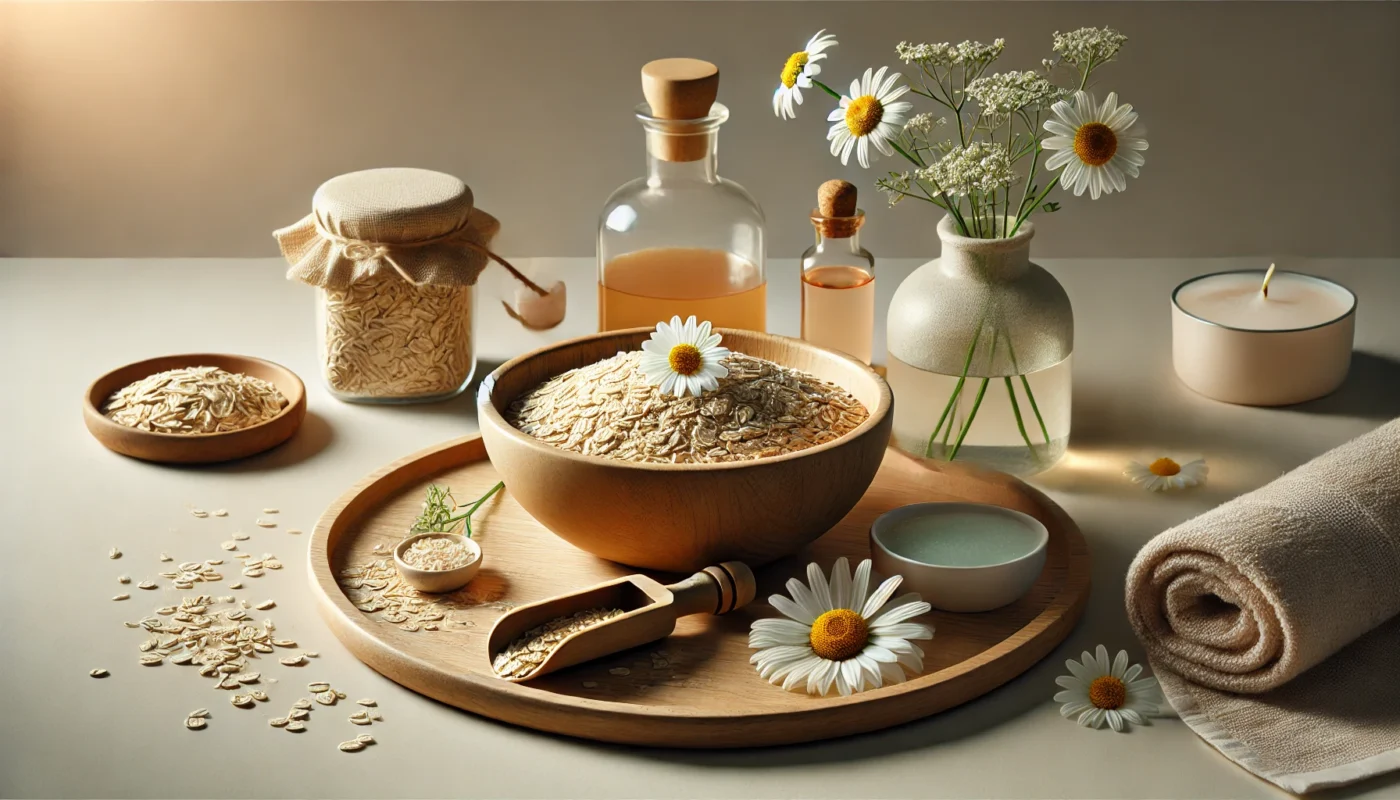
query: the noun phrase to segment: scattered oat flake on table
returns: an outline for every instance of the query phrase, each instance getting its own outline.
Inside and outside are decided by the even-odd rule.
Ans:
[[[298,655],[279,659],[280,663],[286,666],[301,666],[306,663],[304,657],[299,654]]]
[[[210,515],[208,512],[202,509],[192,509],[191,512],[192,516],[199,518],[206,518]]]
[[[269,725],[275,728],[284,727],[288,725],[291,719],[284,717],[275,718],[269,719]]]
[[[362,734],[356,737],[356,739],[363,744],[368,745],[374,744],[376,743],[374,739],[371,735],[367,734]]]
[[[330,684],[326,682],[316,681],[308,684],[308,690],[317,693],[327,691],[330,689]],[[303,707],[310,708],[309,704]]]
[[[300,534],[304,532],[300,529],[290,528],[285,531],[289,534]]]
[[[623,667],[610,668],[609,673],[618,676],[625,676],[630,675],[630,669]]]
[[[256,524],[260,527],[267,528],[275,528],[277,524],[275,521],[261,518],[256,520]]]
[[[352,740],[343,742],[338,745],[339,750],[346,752],[355,752],[363,750],[365,748],[365,744],[356,740]]]
[[[286,725],[284,729],[290,732],[300,732],[305,730],[305,724],[301,721],[297,720],[293,720]]]
[[[163,551],[158,557],[159,561],[164,562],[168,562],[173,561],[173,558]]]
[[[163,656],[157,655],[146,655],[139,658],[139,664],[147,666],[153,666],[162,664],[164,659]]]
[[[213,512],[214,517],[227,517],[229,512],[225,509],[219,509]]]
[[[240,531],[241,532],[236,532],[231,535],[231,538],[236,541],[245,541],[251,538],[249,535]]]
[[[242,588],[242,582],[235,582],[230,584],[229,589],[238,589]]]
[[[190,718],[205,718],[210,716],[209,710],[205,708],[199,708],[192,712],[187,716]]]
[[[237,549],[237,545],[236,541],[226,541],[221,544],[222,549],[229,551],[233,551]]]
[[[153,590],[157,588],[155,582],[147,580],[141,582],[137,585],[139,589],[148,590]]]
[[[130,584],[131,580],[130,576],[126,575],[121,575],[117,579],[120,584]]]
[[[357,701],[357,704],[362,706],[369,707],[373,707],[377,705],[376,701],[372,699],[362,699]]]
[[[116,595],[111,599],[114,601],[123,601],[129,599],[130,595],[125,593],[121,593]]]
[[[277,508],[264,508],[262,511],[263,514],[277,514],[281,511]]]
[[[101,678],[106,677],[110,674],[107,669],[97,668],[90,670],[89,675],[94,678]]]
[[[276,603],[272,600],[269,599],[259,603],[255,606],[256,610],[268,610],[275,607]]]
[[[119,559],[122,555],[121,551],[118,548],[114,547],[109,551],[109,559]]]
[[[204,717],[188,717],[185,721],[185,725],[188,729],[197,730],[205,728],[207,724],[207,719]]]

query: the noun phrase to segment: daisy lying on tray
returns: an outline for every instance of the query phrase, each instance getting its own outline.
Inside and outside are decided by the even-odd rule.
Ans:
[[[788,619],[760,619],[753,623],[748,644],[759,651],[750,658],[762,677],[787,690],[805,689],[806,693],[825,696],[834,691],[841,696],[904,681],[906,671],[916,675],[923,671],[923,652],[912,640],[933,638],[932,627],[908,621],[930,611],[931,606],[912,593],[891,599],[903,578],[891,576],[870,593],[871,561],[867,559],[858,564],[853,579],[846,558],[836,560],[829,581],[816,563],[808,564],[808,584],[794,578],[786,583],[792,599],[775,593],[768,602]]]

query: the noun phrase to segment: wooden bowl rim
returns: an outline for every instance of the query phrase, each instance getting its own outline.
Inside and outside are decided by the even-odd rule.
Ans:
[[[851,444],[880,426],[890,413],[893,403],[893,395],[887,381],[869,365],[842,352],[816,345],[801,339],[762,332],[728,328],[715,328],[715,333],[736,334],[795,343],[799,347],[818,351],[846,361],[862,370],[875,381],[880,396],[874,409],[867,408],[868,418],[851,431],[831,441],[799,451],[770,457],[720,463],[676,464],[638,463],[578,453],[551,445],[522,432],[509,423],[491,400],[499,379],[509,372],[532,360],[553,352],[564,350],[606,337],[634,336],[652,331],[652,327],[638,327],[589,334],[551,344],[513,358],[498,367],[483,379],[477,395],[478,424],[488,421],[505,436],[539,453],[545,453],[581,464],[666,472],[714,472],[785,463],[826,452]],[[850,392],[849,387],[841,386],[843,390]]]
[[[157,356],[129,363],[107,371],[90,383],[84,395],[84,410],[90,423],[97,426],[108,435],[124,434],[165,442],[193,442],[244,435],[277,423],[306,403],[306,392],[304,383],[296,373],[281,364],[257,357],[228,353],[192,353]],[[176,434],[141,430],[116,423],[106,416],[94,400],[98,387],[118,373],[157,362],[186,359],[190,362],[182,366],[213,366],[225,369],[211,360],[255,362],[286,378],[293,390],[291,397],[278,382],[273,383],[287,400],[287,404],[277,415],[255,425],[232,431],[204,433]],[[182,368],[179,366],[167,366],[166,370]],[[146,372],[147,377],[156,372]]]

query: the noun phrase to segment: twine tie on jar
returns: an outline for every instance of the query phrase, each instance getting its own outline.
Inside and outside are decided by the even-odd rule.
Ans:
[[[444,234],[424,239],[407,242],[383,243],[349,238],[327,230],[318,217],[315,221],[315,229],[319,236],[340,246],[345,257],[357,262],[378,258],[383,259],[408,281],[415,282],[410,274],[397,263],[391,255],[395,249],[416,248],[457,239],[468,225],[469,220],[465,219],[454,229]],[[482,245],[466,240],[460,240],[453,242],[478,252],[501,265],[516,279],[541,297],[548,296],[548,291],[531,280],[503,258]]]

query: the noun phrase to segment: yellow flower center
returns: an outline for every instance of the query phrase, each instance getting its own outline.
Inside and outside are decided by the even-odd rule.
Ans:
[[[1079,127],[1074,138],[1073,147],[1076,154],[1083,163],[1092,166],[1100,166],[1110,161],[1115,154],[1118,146],[1117,136],[1110,127],[1100,122],[1090,122]]]
[[[1121,679],[1107,675],[1096,678],[1090,685],[1088,695],[1089,700],[1096,708],[1112,710],[1121,708],[1126,701],[1127,693],[1126,687]]]
[[[702,365],[702,359],[700,351],[694,345],[683,343],[674,346],[671,350],[668,358],[671,369],[680,375],[689,376],[698,372]]]
[[[849,609],[834,609],[819,616],[813,624],[810,633],[810,642],[814,652],[821,658],[833,661],[845,661],[861,652],[868,640],[868,627],[864,618],[858,613]]]
[[[1172,459],[1163,457],[1154,461],[1148,466],[1149,471],[1155,475],[1165,477],[1177,475],[1181,470],[1180,465]]]
[[[864,95],[852,100],[847,107],[845,118],[846,124],[851,134],[856,137],[863,137],[873,132],[882,119],[884,111],[883,106],[877,98],[872,95]]]
[[[799,51],[792,54],[787,60],[781,74],[781,83],[787,88],[792,89],[798,78],[809,61],[809,54],[805,51]]]

